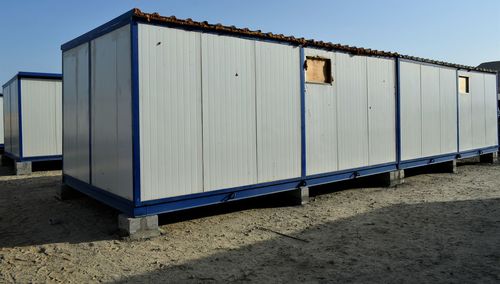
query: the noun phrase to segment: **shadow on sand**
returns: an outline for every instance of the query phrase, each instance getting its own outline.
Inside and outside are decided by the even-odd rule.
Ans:
[[[280,282],[362,282],[379,283],[410,282],[414,283],[443,282],[499,282],[500,276],[500,199],[411,204],[398,204],[334,222],[325,223],[293,234],[288,237],[275,234],[271,241],[265,241],[235,249],[221,251],[208,257],[194,260],[174,266],[165,266],[149,273],[122,279],[122,283],[179,282]],[[251,233],[274,234],[254,229]]]

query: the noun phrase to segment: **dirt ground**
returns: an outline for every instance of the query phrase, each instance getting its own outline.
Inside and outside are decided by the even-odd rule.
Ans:
[[[76,283],[99,282],[249,282],[400,282],[500,282],[500,165],[466,163],[458,167],[459,174],[421,172],[406,179],[406,183],[396,188],[370,187],[370,180],[340,183],[311,189],[312,201],[305,206],[289,206],[280,195],[160,216],[162,236],[144,241],[123,241],[116,236],[117,212],[86,197],[60,202],[53,197],[54,189],[61,183],[60,171],[40,172],[28,177],[9,176],[6,168],[0,169],[0,220],[0,282],[55,282]]]

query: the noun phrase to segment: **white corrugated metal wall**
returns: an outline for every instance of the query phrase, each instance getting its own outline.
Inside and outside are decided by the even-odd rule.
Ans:
[[[141,200],[149,200],[178,195],[203,192],[203,180],[201,88],[201,61],[200,34],[196,33],[141,24],[139,28],[139,110],[141,157]]]
[[[396,161],[396,130],[395,132],[396,118],[395,114],[396,108],[395,61],[392,59],[388,59],[368,57],[367,62],[368,90],[368,108],[369,130],[369,164],[374,165]]]
[[[258,179],[259,183],[297,177],[301,176],[301,144],[300,93],[300,48],[257,41],[255,49],[256,53],[256,98],[257,120],[257,147]]]
[[[489,74],[474,72],[458,71],[459,76],[464,76],[469,78],[470,93],[459,93],[460,121],[460,141],[460,151],[465,151],[498,145],[497,126],[496,78],[494,74]]]
[[[485,135],[485,145],[486,147],[498,145],[498,125],[497,94],[497,78],[494,74],[490,74],[484,73],[485,97]]]
[[[91,41],[91,131],[92,143],[91,147],[92,179],[92,185],[108,191],[124,198],[131,200],[133,195],[132,186],[132,130],[131,107],[131,73],[130,26],[127,25]]]
[[[456,70],[451,68],[432,66],[413,62],[401,61],[400,69],[401,125],[401,160],[408,160],[427,157],[444,154],[457,153],[457,113],[456,97],[457,91]]]
[[[62,155],[62,82],[58,80],[24,78],[21,81],[22,134],[23,136],[23,157],[33,157]]]
[[[64,173],[85,182],[90,183],[89,154],[89,44],[85,43],[63,53],[63,69],[64,75],[63,79],[64,105],[64,119],[63,121],[64,135],[63,160],[64,158],[63,169]]]
[[[257,156],[255,78],[255,42],[232,37],[227,37],[208,34],[202,34],[202,75],[203,135],[204,181],[205,191],[239,186],[257,183]]]
[[[386,163],[395,162],[396,157],[395,138],[395,82],[394,59],[374,58],[362,56],[354,56],[342,53],[327,52],[308,48],[304,50],[306,56],[317,56],[330,59],[332,64],[332,72],[333,80],[332,84],[326,84],[306,83],[306,122],[307,174],[311,175]]]
[[[306,102],[305,106],[306,116],[306,167],[308,175],[330,172],[338,170],[338,152],[337,129],[337,101],[338,99],[335,81],[332,85],[310,84],[306,84]],[[305,56],[317,56],[331,60],[331,69],[333,78],[336,79],[335,57],[336,53],[312,49],[304,49]]]
[[[299,48],[215,35],[203,34],[147,25],[139,25],[139,51],[141,151],[141,200],[149,200],[296,177],[300,177],[300,85]]]
[[[5,130],[4,128],[5,138],[5,151],[15,155],[19,157],[19,132],[18,99],[18,81],[16,78],[3,88],[4,100],[4,122]]]
[[[2,88],[3,94],[3,102],[2,106],[3,112],[2,119],[4,132],[3,130],[4,142],[4,151],[8,153],[11,149],[10,136],[11,127],[10,126],[10,89],[7,85],[5,88]]]
[[[3,100],[4,102],[3,96],[0,96],[0,144],[5,144],[4,137],[4,125],[3,110],[4,106],[3,105]]]

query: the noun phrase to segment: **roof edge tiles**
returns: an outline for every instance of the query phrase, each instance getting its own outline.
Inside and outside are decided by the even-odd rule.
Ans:
[[[293,45],[322,49],[330,51],[339,51],[357,55],[389,57],[399,58],[431,64],[445,66],[472,71],[477,71],[493,73],[497,73],[497,71],[478,67],[464,65],[400,54],[395,52],[390,52],[338,44],[336,43],[319,41],[280,34],[276,34],[269,32],[265,33],[259,30],[251,30],[247,28],[238,28],[234,26],[227,26],[220,24],[211,24],[205,21],[201,22],[195,21],[191,19],[179,19],[174,16],[162,16],[157,13],[146,13],[137,8],[135,8],[93,30],[62,45],[61,48],[64,51],[75,47],[83,43],[98,37],[110,31],[129,23],[133,20],[165,26],[180,28],[188,30],[211,32],[213,33],[227,35],[285,43]]]

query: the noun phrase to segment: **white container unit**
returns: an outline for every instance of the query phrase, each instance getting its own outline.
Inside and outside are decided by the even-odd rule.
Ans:
[[[104,25],[63,45],[64,183],[132,216],[150,215],[295,189],[302,185],[314,185],[396,170],[400,167],[401,155],[408,161],[449,153],[457,154],[457,78],[455,69],[436,67],[399,61],[396,54],[347,48],[311,41],[276,36],[227,27],[161,17],[133,10]],[[407,119],[419,119],[411,125]],[[419,114],[423,109],[430,117]]]
[[[493,150],[498,143],[497,104],[497,79],[495,74],[470,71],[458,70],[459,82],[459,147],[462,157],[480,154]]]
[[[18,162],[58,160],[62,160],[62,74],[22,72],[18,72],[10,81],[3,85],[3,103],[4,135],[5,155]]]
[[[424,63],[400,60],[400,120],[401,142],[401,163],[403,168],[417,166],[427,163],[431,163],[454,159],[458,152],[457,125],[457,72],[456,68],[433,65]]]
[[[401,157],[400,168],[406,168],[441,162],[471,156],[494,152],[498,150],[496,87],[496,74],[481,72],[466,72],[456,68],[406,60],[400,60],[400,127],[401,139],[400,153]],[[470,93],[465,94],[459,91],[461,77],[466,77],[468,82],[463,82],[469,89],[469,77],[470,79]]]

